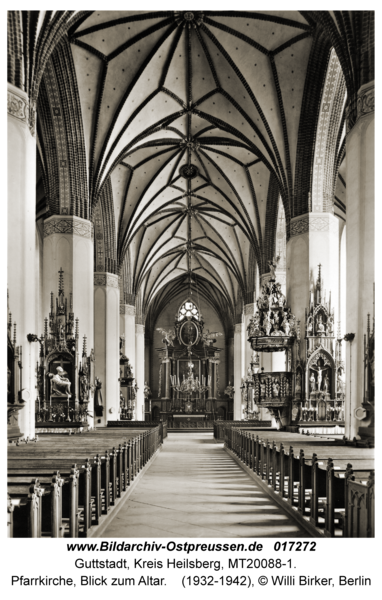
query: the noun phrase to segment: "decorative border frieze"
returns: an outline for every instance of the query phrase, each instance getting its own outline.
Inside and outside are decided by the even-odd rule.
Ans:
[[[324,232],[329,231],[329,220],[330,216],[329,213],[320,213],[319,216],[309,213],[295,218],[291,220],[290,227],[290,237],[299,235],[310,232]]]
[[[142,324],[136,324],[135,327],[136,334],[144,334],[145,332],[145,326]]]
[[[100,273],[96,272],[98,273],[94,273],[94,285],[97,286],[105,286],[110,287],[119,288],[119,280],[118,275],[113,274],[109,273]]]
[[[374,81],[366,84],[359,89],[357,96],[357,120],[362,117],[371,113],[375,111],[375,96]]]
[[[255,303],[249,303],[245,305],[244,306],[244,315],[253,315],[255,311],[256,306]]]
[[[123,314],[131,316],[135,316],[135,306],[130,305],[126,304],[120,304],[120,314]]]
[[[35,135],[36,108],[34,104],[30,104],[27,95],[16,87],[11,84],[8,84],[7,103],[7,110],[8,114],[27,125],[33,137]]]
[[[90,239],[93,239],[93,227],[92,223],[74,216],[68,217],[62,217],[56,216],[48,219],[44,222],[44,238],[45,238],[53,234],[73,234]]]
[[[70,215],[71,200],[69,170],[69,161],[67,145],[66,131],[64,117],[60,99],[59,86],[57,79],[57,75],[54,68],[52,58],[47,63],[44,75],[44,79],[52,112],[52,120],[58,158],[59,190],[60,214],[65,215]]]

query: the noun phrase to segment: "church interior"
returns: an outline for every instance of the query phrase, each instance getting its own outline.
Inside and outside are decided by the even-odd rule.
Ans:
[[[103,11],[9,11],[7,68],[8,166],[7,388],[8,432],[8,536],[13,537],[374,537],[374,342],[375,338],[374,239],[374,11]],[[233,508],[244,481],[251,491],[241,507]],[[205,509],[208,497],[220,510]],[[186,502],[190,512],[178,512]]]

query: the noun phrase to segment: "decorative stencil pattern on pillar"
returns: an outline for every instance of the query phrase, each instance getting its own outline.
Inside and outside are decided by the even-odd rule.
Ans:
[[[337,96],[338,89],[344,79],[340,63],[333,48],[330,58],[321,105],[316,137],[316,142],[313,172],[312,197],[312,208],[313,212],[325,212],[324,199],[324,183],[327,158],[327,138],[330,132],[331,117],[333,108],[333,104]],[[334,157],[331,159],[334,165]]]
[[[119,283],[118,276],[108,273],[94,273],[94,285],[97,286],[106,286],[110,287],[119,288]]]
[[[329,218],[323,215],[322,217],[308,216],[303,217],[295,220],[291,222],[290,229],[290,233],[291,237],[299,235],[306,233],[310,231],[329,231]]]
[[[93,225],[88,221],[84,221],[80,220],[75,217],[68,218],[54,218],[50,219],[44,223],[44,239],[50,235],[59,233],[64,234],[75,234],[89,239],[93,237]]]

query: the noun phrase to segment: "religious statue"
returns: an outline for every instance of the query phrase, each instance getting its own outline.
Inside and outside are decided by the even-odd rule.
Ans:
[[[327,322],[327,335],[331,335],[330,336],[334,335],[334,317],[332,313],[331,315],[329,315]]]
[[[83,402],[87,400],[88,398],[88,389],[89,389],[87,377],[85,373],[80,377],[80,397],[82,401]]]
[[[275,272],[279,258],[275,259],[273,257],[273,260],[269,260],[268,262],[271,278],[270,276],[271,281],[276,279]]]
[[[102,391],[102,383],[97,376],[96,378],[95,376],[95,388],[94,407],[96,408],[101,407],[103,406]]]
[[[122,393],[122,391],[120,391],[120,411],[122,411],[125,407],[125,399]]]
[[[340,368],[337,373],[337,392],[343,394],[345,393],[345,375],[344,370]]]
[[[298,371],[296,377],[296,386],[295,388],[296,394],[299,393],[301,393],[301,375],[300,371]]]
[[[313,320],[311,315],[309,315],[308,318],[306,326],[307,334],[309,336],[311,336],[313,333]]]
[[[322,368],[318,366],[317,369],[313,367],[310,368],[313,369],[316,371],[317,371],[317,391],[320,391],[321,389],[322,377],[323,372],[327,369],[322,369]]]
[[[271,312],[269,309],[269,312],[265,314],[264,319],[263,326],[265,330],[266,336],[269,336],[272,326],[272,322],[270,316]]]
[[[176,334],[174,329],[171,329],[167,331],[161,328],[157,328],[157,332],[158,330],[164,337],[161,341],[167,345],[165,346],[173,346],[173,340],[176,339]]]
[[[148,398],[152,395],[151,392],[150,387],[148,386],[146,381],[145,380],[144,391],[144,398],[146,399],[150,399]]]
[[[311,373],[311,376],[309,380],[310,384],[311,392],[315,392],[316,388],[316,382],[314,373]]]
[[[279,395],[280,386],[279,385],[277,377],[272,383],[273,398],[274,397],[278,397]]]
[[[51,378],[52,384],[52,392],[59,396],[64,396],[71,397],[71,393],[70,386],[71,388],[71,383],[68,378],[63,376],[68,374],[60,367],[56,368],[57,373],[55,374],[50,373],[47,375]]]
[[[316,324],[316,330],[317,336],[324,336],[325,334],[325,326],[323,322],[322,321],[322,315],[320,314],[317,319]]]
[[[265,397],[266,395],[266,385],[264,379],[260,380],[260,395],[261,397]]]
[[[282,292],[280,283],[275,283],[274,286],[274,294],[273,299],[274,297],[274,303],[276,306],[283,307],[285,304],[286,299]]]
[[[232,399],[234,395],[234,390],[235,392],[233,385],[232,387],[230,382],[229,380],[228,385],[224,391],[224,394],[228,396],[231,400]]]
[[[279,326],[277,322],[274,325],[274,330],[271,334],[271,336],[283,336],[283,333],[280,329],[279,331]]]
[[[289,396],[289,381],[287,377],[285,380],[285,395],[288,396]]]
[[[286,336],[289,336],[290,334],[290,325],[285,315],[282,323],[282,327]]]
[[[325,393],[329,393],[329,386],[330,382],[328,374],[326,373],[324,377],[323,384],[323,389]]]
[[[202,339],[205,345],[210,346],[211,346],[214,341],[216,341],[216,338],[223,335],[221,332],[211,332],[207,329],[202,335]]]

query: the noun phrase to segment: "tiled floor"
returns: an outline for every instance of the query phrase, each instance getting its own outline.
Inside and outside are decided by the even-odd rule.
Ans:
[[[230,537],[306,537],[306,533],[272,501],[223,449],[223,444],[215,444],[211,433],[170,433],[163,446],[162,450],[124,505],[105,530],[101,537],[120,538],[144,537],[148,538],[185,537],[203,538]]]

